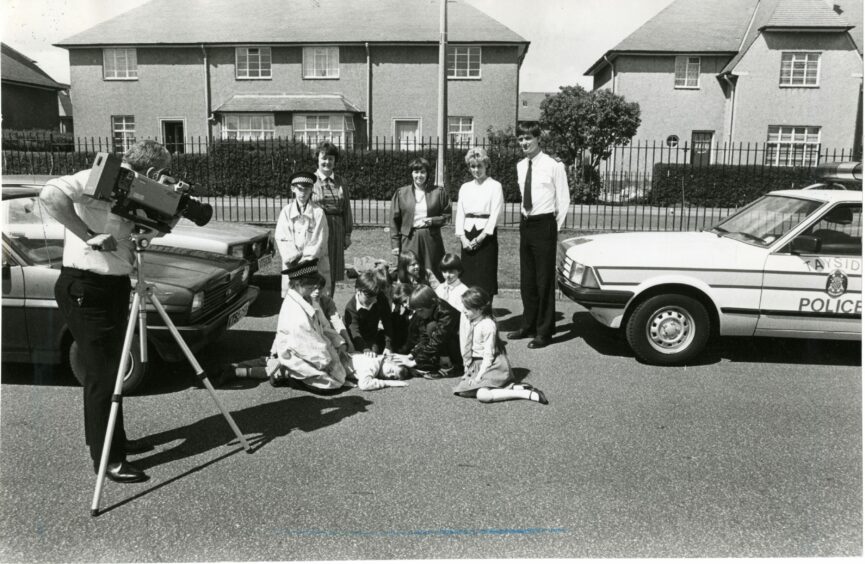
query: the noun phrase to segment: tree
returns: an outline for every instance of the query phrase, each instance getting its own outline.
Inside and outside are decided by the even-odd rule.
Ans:
[[[627,145],[635,134],[641,122],[639,104],[635,102],[627,102],[623,96],[617,95],[608,90],[597,90],[590,92],[578,85],[561,87],[559,93],[542,100],[541,107],[540,127],[548,132],[551,144],[562,157],[567,156],[570,161],[575,163],[585,150],[590,152],[591,158],[588,169],[585,173],[596,171],[602,159],[609,158],[613,145]]]

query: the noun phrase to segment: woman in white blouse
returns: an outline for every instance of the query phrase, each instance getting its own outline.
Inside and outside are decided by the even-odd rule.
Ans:
[[[476,147],[469,150],[465,157],[465,161],[473,177],[471,181],[464,183],[459,190],[455,223],[455,233],[461,244],[461,259],[464,271],[461,279],[466,286],[480,286],[491,296],[497,294],[498,288],[497,270],[498,264],[498,242],[496,232],[496,227],[503,209],[503,192],[501,184],[487,175],[491,160],[483,148]]]

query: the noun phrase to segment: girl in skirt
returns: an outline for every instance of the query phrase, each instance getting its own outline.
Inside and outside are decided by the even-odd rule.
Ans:
[[[490,295],[480,287],[475,286],[468,289],[462,296],[462,302],[465,308],[460,328],[460,336],[465,372],[461,379],[453,389],[454,394],[463,397],[476,397],[479,401],[487,403],[515,399],[526,399],[548,405],[548,401],[543,393],[529,384],[513,382],[513,375],[505,350],[504,342],[499,338],[497,324],[492,313],[492,301]]]

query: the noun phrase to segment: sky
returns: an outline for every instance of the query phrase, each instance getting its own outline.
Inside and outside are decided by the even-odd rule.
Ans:
[[[594,62],[651,17],[670,4],[673,0],[462,0],[483,11],[525,38],[531,43],[521,71],[520,91],[556,92],[560,86],[579,84],[591,89],[591,79],[582,75]],[[31,58],[56,81],[69,84],[68,51],[51,45],[140,5],[149,0],[0,0],[3,42]]]

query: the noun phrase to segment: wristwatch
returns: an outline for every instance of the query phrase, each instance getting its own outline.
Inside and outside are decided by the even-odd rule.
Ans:
[[[96,232],[89,228],[88,228],[86,232],[88,238],[93,238],[100,234]]]

